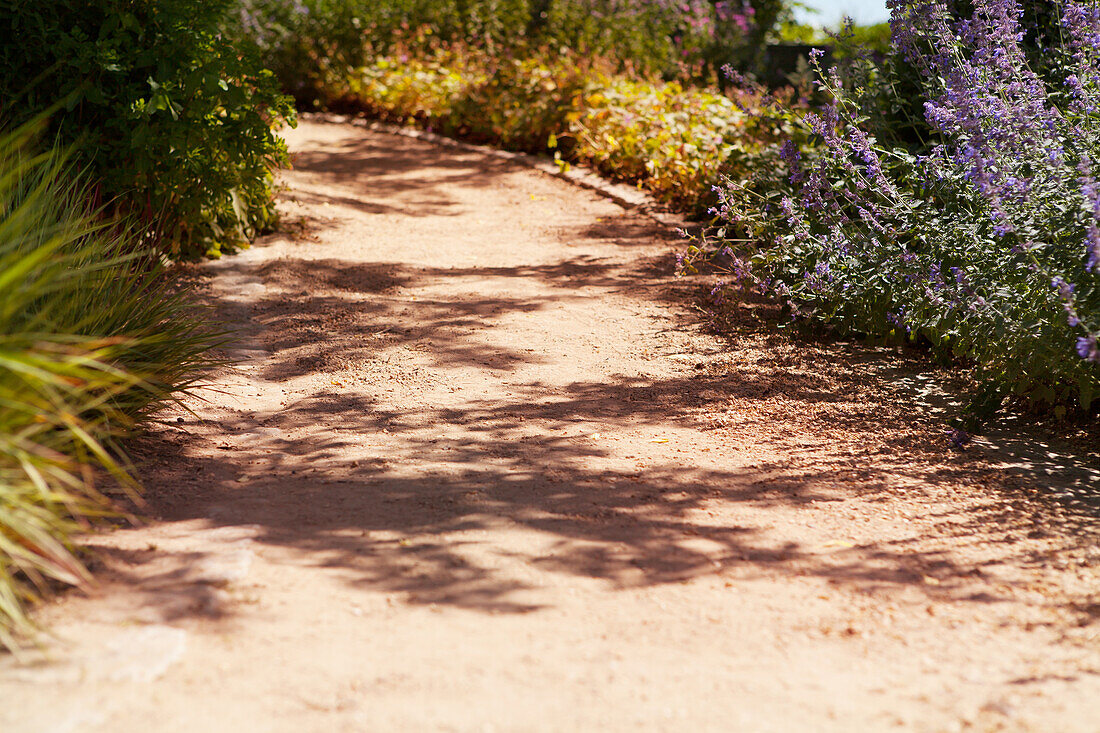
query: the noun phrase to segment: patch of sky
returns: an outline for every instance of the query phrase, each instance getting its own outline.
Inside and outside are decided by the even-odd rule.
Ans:
[[[836,29],[844,16],[850,17],[857,25],[869,25],[887,21],[890,13],[886,8],[884,0],[802,0],[801,5],[805,7],[796,9],[795,15],[799,22]]]

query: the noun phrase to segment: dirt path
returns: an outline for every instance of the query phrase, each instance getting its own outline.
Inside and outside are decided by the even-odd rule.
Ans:
[[[240,330],[233,367],[144,444],[153,524],[97,536],[102,587],[89,597],[72,594],[39,613],[62,637],[26,664],[0,661],[0,731],[406,731],[413,730],[954,731],[959,730],[1100,731],[1100,557],[1089,512],[1072,501],[1048,507],[1011,488],[972,455],[946,453],[937,427],[921,421],[891,387],[921,378],[903,358],[844,346],[800,346],[763,332],[728,343],[708,334],[686,307],[693,284],[670,276],[673,241],[650,221],[580,189],[509,162],[345,125],[313,121],[289,135],[298,167],[285,178],[296,237],[281,236],[194,273],[222,320]]]

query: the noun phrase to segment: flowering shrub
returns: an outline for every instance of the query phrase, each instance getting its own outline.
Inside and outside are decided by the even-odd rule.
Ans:
[[[928,341],[940,352],[974,361],[980,377],[999,394],[1016,393],[1034,404],[1075,404],[1087,411],[1100,390],[1100,197],[1094,164],[1100,152],[1100,8],[1094,2],[1063,2],[1061,42],[1047,54],[1051,67],[1042,78],[1029,65],[1015,0],[973,0],[973,16],[961,20],[931,0],[890,0],[896,54],[920,73],[929,145],[913,147],[869,133],[875,125],[836,71],[824,75],[823,84],[836,100],[802,121],[804,132],[816,138],[817,148],[790,143],[782,149],[778,167],[788,179],[788,194],[762,215],[745,214],[746,187],[724,186],[719,214],[731,224],[768,237],[772,246],[756,251],[741,249],[734,269],[738,278],[786,298],[795,312],[867,333],[902,332]]]

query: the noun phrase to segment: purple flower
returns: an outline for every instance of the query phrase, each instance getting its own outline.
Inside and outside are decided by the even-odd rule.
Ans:
[[[713,305],[720,306],[725,303],[725,292],[727,284],[725,281],[718,281],[713,287],[709,294],[709,298]]]
[[[1055,276],[1051,282],[1052,286],[1058,290],[1060,296],[1065,300],[1071,299],[1077,286],[1066,282],[1061,276]]]
[[[1080,358],[1091,363],[1100,363],[1100,346],[1095,335],[1091,335],[1078,338],[1076,345],[1076,349]]]
[[[971,441],[971,437],[966,431],[961,428],[955,428],[948,432],[948,442],[950,447],[957,450],[965,450],[965,446]]]
[[[1087,228],[1086,241],[1087,260],[1086,268],[1089,272],[1093,272],[1100,261],[1100,228],[1094,220]]]

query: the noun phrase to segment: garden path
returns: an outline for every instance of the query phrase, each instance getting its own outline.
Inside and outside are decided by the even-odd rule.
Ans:
[[[578,730],[803,731],[1100,730],[1100,561],[1091,514],[1072,504],[1046,504],[990,468],[979,449],[950,454],[937,424],[911,409],[922,368],[906,356],[843,344],[798,345],[768,329],[747,329],[729,341],[710,334],[690,304],[699,283],[672,277],[675,238],[641,214],[499,157],[315,119],[288,134],[297,167],[285,175],[288,229],[239,256],[193,268],[189,274],[235,336],[229,366],[134,449],[146,465],[151,523],[94,537],[100,586],[88,595],[70,593],[38,614],[60,637],[22,662],[0,661],[0,731],[215,731]]]

